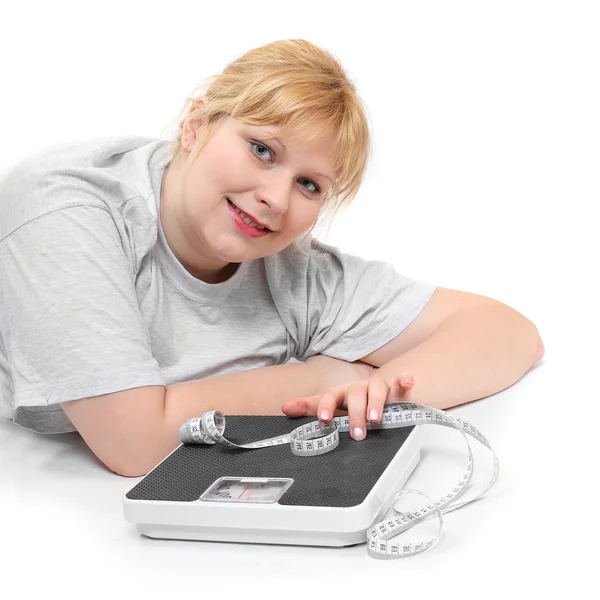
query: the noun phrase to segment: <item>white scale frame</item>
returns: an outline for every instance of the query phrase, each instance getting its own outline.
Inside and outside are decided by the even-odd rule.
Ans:
[[[366,542],[367,530],[375,523],[383,519],[389,509],[392,496],[402,489],[420,460],[423,441],[423,427],[414,427],[403,444],[361,504],[351,507],[325,507],[282,505],[277,502],[272,503],[195,500],[190,502],[132,500],[124,496],[123,501],[124,516],[127,521],[135,524],[139,533],[152,538],[294,545],[347,546]]]

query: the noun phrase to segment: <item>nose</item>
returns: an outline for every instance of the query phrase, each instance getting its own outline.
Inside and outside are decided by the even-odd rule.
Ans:
[[[289,200],[292,189],[290,186],[289,175],[285,170],[273,171],[266,172],[257,191],[256,196],[258,201],[268,204],[273,214],[282,214],[287,211],[289,204]]]

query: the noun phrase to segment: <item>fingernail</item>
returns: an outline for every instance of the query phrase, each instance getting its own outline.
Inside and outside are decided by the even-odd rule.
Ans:
[[[378,418],[378,413],[376,409],[372,409],[370,412],[370,419],[376,421]]]
[[[408,377],[403,379],[403,383],[407,384],[411,384],[412,383],[412,379]]]
[[[355,427],[353,431],[354,437],[355,440],[359,441],[363,439],[363,430],[359,427]]]
[[[327,410],[322,410],[320,416],[321,419],[324,420],[328,420],[329,418],[329,411]]]

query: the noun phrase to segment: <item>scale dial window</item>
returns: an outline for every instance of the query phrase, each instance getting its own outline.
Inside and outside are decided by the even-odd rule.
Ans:
[[[200,496],[200,500],[207,501],[232,502],[237,503],[276,503],[290,486],[294,480],[289,478],[251,478],[229,477],[220,477]]]

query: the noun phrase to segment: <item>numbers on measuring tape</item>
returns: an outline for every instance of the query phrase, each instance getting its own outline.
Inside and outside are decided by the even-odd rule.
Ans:
[[[416,555],[431,548],[439,538],[443,521],[442,515],[457,509],[484,496],[495,484],[499,471],[499,461],[489,443],[480,431],[468,422],[435,408],[413,403],[394,403],[385,406],[380,423],[367,423],[367,430],[398,428],[419,425],[440,425],[455,428],[462,434],[467,446],[468,458],[463,477],[452,490],[436,502],[418,490],[403,490],[394,494],[383,520],[367,530],[367,551],[370,556],[379,559],[394,559]],[[292,454],[302,457],[316,456],[334,450],[339,444],[339,433],[349,433],[349,416],[334,417],[332,421],[327,423],[316,421],[299,426],[288,435],[275,437],[246,444],[235,444],[224,437],[226,419],[222,412],[215,410],[187,420],[180,428],[180,441],[185,444],[209,444],[220,443],[235,449],[255,449],[276,445],[289,444]],[[245,483],[243,487],[237,478],[222,478],[230,480],[222,483],[223,487],[213,490],[209,499],[236,502],[273,502],[272,498],[279,498],[288,488],[291,480],[281,480],[273,487],[269,488],[262,482]],[[494,465],[492,476],[486,488],[474,498],[455,505],[456,500],[464,494],[472,477],[473,469],[473,456],[467,433],[493,452]],[[406,544],[391,541],[397,536],[424,521],[437,516],[439,523],[438,532],[434,539]],[[426,498],[429,503],[418,510],[401,512],[393,506],[398,499],[410,494],[417,494]]]

